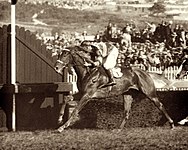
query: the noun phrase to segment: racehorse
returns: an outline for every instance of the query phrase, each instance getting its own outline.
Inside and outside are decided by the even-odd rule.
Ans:
[[[178,69],[176,76],[176,79],[181,79],[186,76],[188,75],[188,60],[187,59],[183,61]]]
[[[69,66],[73,67],[78,77],[77,82],[78,89],[80,94],[81,94],[81,98],[78,102],[77,106],[76,106],[68,120],[64,124],[58,128],[58,131],[61,132],[66,128],[70,126],[74,122],[77,115],[82,109],[91,99],[96,98],[100,98],[113,97],[119,95],[123,95],[124,109],[124,117],[119,129],[123,129],[125,123],[129,116],[129,112],[131,108],[131,105],[133,101],[134,93],[133,91],[137,90],[154,103],[157,108],[165,115],[169,122],[172,128],[174,127],[174,123],[166,111],[163,105],[157,97],[156,93],[156,89],[153,81],[150,75],[146,72],[138,68],[133,68],[129,67],[129,68],[122,67],[121,69],[123,74],[122,77],[115,79],[116,85],[112,86],[108,86],[100,89],[101,85],[102,85],[108,82],[108,78],[102,66],[96,67],[89,69],[84,65],[85,61],[83,57],[79,54],[80,48],[79,46],[73,46],[63,50],[59,55],[54,67],[57,73],[62,74],[64,68]]]

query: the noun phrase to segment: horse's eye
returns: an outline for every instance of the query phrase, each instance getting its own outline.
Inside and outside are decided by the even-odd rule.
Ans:
[[[64,52],[64,56],[63,54],[64,58],[68,53],[69,52]]]

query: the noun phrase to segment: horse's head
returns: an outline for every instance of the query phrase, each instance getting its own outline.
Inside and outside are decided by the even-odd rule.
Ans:
[[[188,70],[182,69],[181,71],[176,74],[176,79],[181,79],[186,76],[188,75]]]
[[[69,49],[66,49],[62,50],[62,51],[58,56],[58,58],[54,66],[55,71],[60,74],[63,74],[63,69],[69,65],[71,60],[70,57],[70,50]]]
[[[188,75],[188,65],[184,63],[186,62],[184,61],[180,66],[178,70],[176,75],[176,79],[181,79],[186,76]]]

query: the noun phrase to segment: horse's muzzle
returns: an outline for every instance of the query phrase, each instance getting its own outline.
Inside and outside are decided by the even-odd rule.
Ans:
[[[176,79],[179,79],[180,75],[181,74],[177,74],[176,77]]]
[[[57,66],[53,68],[55,69],[54,70],[58,73],[62,75],[63,75],[63,68],[61,68]]]

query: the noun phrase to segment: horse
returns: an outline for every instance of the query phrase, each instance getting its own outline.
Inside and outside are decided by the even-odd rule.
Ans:
[[[113,97],[118,95],[122,95],[123,99],[124,111],[124,115],[123,120],[120,126],[120,130],[122,130],[124,126],[126,121],[129,117],[129,113],[131,108],[131,105],[133,101],[135,90],[143,94],[147,98],[152,101],[155,105],[165,116],[169,122],[172,128],[174,128],[174,122],[168,114],[163,105],[157,97],[156,93],[156,89],[153,81],[150,75],[146,72],[138,68],[128,67],[120,67],[123,74],[121,78],[115,78],[116,85],[105,87],[101,86],[108,82],[108,78],[104,70],[103,66],[89,68],[89,67],[84,65],[86,60],[79,54],[80,48],[79,46],[73,46],[65,49],[59,55],[54,67],[56,72],[63,75],[63,71],[65,67],[72,66],[77,74],[77,85],[79,93],[81,97],[77,105],[74,109],[68,120],[57,129],[58,132],[61,132],[68,127],[74,123],[75,119],[84,106],[93,98],[97,99],[102,98]]]
[[[179,67],[176,75],[176,79],[181,79],[186,76],[188,75],[188,60],[186,59],[184,60],[183,61]]]

